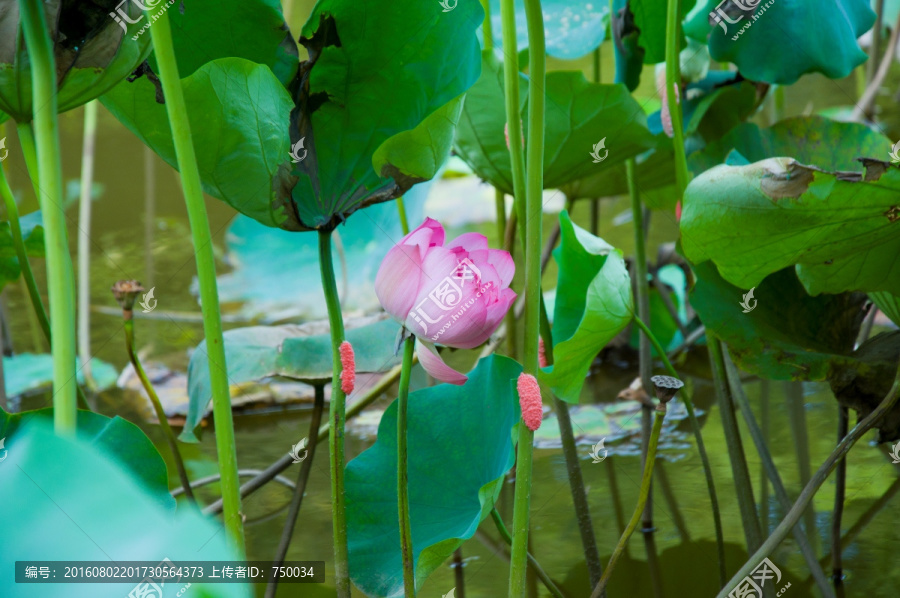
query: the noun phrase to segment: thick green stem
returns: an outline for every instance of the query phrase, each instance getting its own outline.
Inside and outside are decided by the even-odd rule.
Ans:
[[[746,543],[748,551],[756,551],[762,540],[759,521],[753,496],[753,490],[746,458],[737,424],[732,394],[728,385],[722,345],[718,339],[708,334],[708,349],[717,397],[717,402],[722,420],[723,431],[725,436]]]
[[[686,188],[689,178],[684,141],[683,121],[679,98],[675,90],[678,89],[680,95],[680,84],[681,80],[679,56],[679,45],[681,18],[681,0],[667,0],[666,41],[665,61],[666,65],[666,96],[673,129],[673,140],[675,156],[676,178],[676,197],[680,201]]]
[[[397,423],[398,493],[398,508],[405,595],[408,598],[415,597],[416,593],[414,562],[410,517],[409,496],[407,435],[408,429],[407,424],[409,385],[414,353],[415,336],[410,334],[404,342],[404,350],[398,397]]]
[[[239,551],[244,552],[244,537],[233,421],[217,288],[213,247],[187,111],[173,45],[168,13],[163,13],[150,29],[160,78],[166,101],[166,108],[170,123],[195,252],[209,371],[213,401],[213,415],[224,508],[224,523]]]
[[[97,117],[99,101],[95,99],[87,103],[84,108],[84,135],[82,153],[81,183],[79,205],[78,258],[78,307],[77,320],[78,332],[77,339],[79,356],[81,360],[85,383],[90,389],[96,389],[96,383],[92,377],[90,333],[90,241],[92,196],[91,192],[93,181]]]
[[[143,368],[134,346],[134,324],[131,310],[123,311],[126,346],[128,355],[134,369],[152,404],[158,420],[171,451],[185,495],[192,503],[196,503],[189,478],[173,431],[169,424],[160,400],[148,376]]]
[[[738,407],[742,414],[748,430],[760,457],[762,466],[767,476],[767,480],[771,480],[776,497],[781,507],[785,510],[790,509],[791,503],[779,473],[766,443],[763,431],[756,422],[747,397],[740,382],[738,372],[730,357],[726,355],[725,363],[729,379],[734,391],[733,395]],[[834,598],[834,594],[821,567],[816,559],[814,551],[806,535],[812,530],[807,529],[805,534],[799,525],[792,528],[792,533],[823,596],[827,598]],[[764,502],[762,511],[768,510]]]
[[[683,389],[679,394],[688,413],[706,479],[708,491],[710,498],[717,543],[719,566],[720,582],[723,586],[726,580],[724,535],[719,506],[711,466],[702,436],[700,424],[695,412],[692,400],[689,394]],[[678,374],[658,340],[647,325],[637,317],[634,321],[648,338],[660,357],[669,375],[679,379]]]
[[[38,197],[41,205],[45,238],[45,245],[52,342],[54,426],[58,434],[75,435],[77,406],[76,400],[74,278],[67,236],[63,203],[62,171],[59,148],[56,88],[57,75],[52,43],[49,37],[42,1],[34,0],[19,0],[22,24],[32,72],[32,104],[34,108],[36,147],[40,192]]]
[[[405,235],[409,234],[410,230],[407,215],[403,198],[402,196],[396,199],[399,217],[403,234]]]
[[[344,339],[344,331],[343,320],[334,272],[330,231],[319,230],[319,258],[322,283],[328,313],[332,346],[332,360],[334,367],[332,382],[329,418],[330,422],[329,437],[332,502],[333,514],[332,518],[335,559],[335,579],[338,598],[350,598],[351,593],[349,576],[345,494],[344,489],[344,439],[346,415],[345,410],[345,394],[341,388],[340,370],[335,366],[340,363],[340,346]]]
[[[812,477],[782,521],[715,598],[725,598],[731,588],[757,567],[761,560],[771,554],[797,524],[819,489],[830,474],[855,444],[883,417],[892,410],[900,397],[900,366],[898,366],[891,388],[878,407],[856,425],[850,433],[846,435]]]
[[[539,366],[538,361],[541,285],[540,257],[542,238],[542,211],[545,87],[545,52],[544,25],[540,0],[524,0],[529,42],[529,94],[528,111],[527,178],[524,208],[521,212],[525,217],[525,285],[524,352],[523,364],[525,373],[537,376]],[[520,422],[518,443],[509,592],[509,598],[521,598],[525,593],[531,490],[534,432]],[[510,134],[510,147],[514,147],[517,142]],[[516,38],[504,36],[505,48],[507,38],[514,44]],[[511,132],[516,124],[510,124]]]
[[[595,587],[590,598],[599,598],[605,590],[611,574],[629,539],[641,519],[650,490],[650,486],[660,433],[665,415],[665,405],[660,405],[655,412],[655,416],[649,442],[647,458],[644,464],[643,473],[639,494],[638,502],[632,517],[617,544],[600,581]]]
[[[532,554],[529,552],[527,555],[528,563],[532,570],[551,594],[556,598],[564,598],[563,594],[544,570]],[[497,509],[493,507],[491,515],[499,534],[508,545],[512,546],[512,539]]]

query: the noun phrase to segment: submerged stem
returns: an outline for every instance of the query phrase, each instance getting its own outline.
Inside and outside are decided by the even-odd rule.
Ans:
[[[57,73],[53,51],[42,3],[37,0],[19,0],[22,26],[32,71],[32,104],[34,108],[36,151],[40,191],[38,198],[41,206],[45,236],[46,265],[50,305],[50,326],[52,335],[54,428],[59,435],[75,435],[77,408],[76,400],[74,278],[65,222],[56,94]]]
[[[665,405],[661,404],[655,411],[655,417],[649,441],[647,456],[644,466],[638,501],[632,517],[617,544],[601,579],[592,592],[591,598],[599,598],[605,590],[611,574],[629,539],[641,519],[649,493],[653,470],[662,423],[665,417]]]
[[[336,364],[341,364],[340,353],[340,346],[344,340],[344,327],[334,272],[330,231],[319,230],[319,259],[322,284],[327,307],[332,347],[332,355],[333,371],[329,418],[331,426],[329,432],[330,466],[333,515],[332,519],[334,540],[336,588],[338,598],[350,598],[350,586],[348,562],[348,549],[346,519],[346,507],[344,489],[344,464],[345,394],[341,388],[340,371]]]
[[[883,417],[892,410],[900,398],[900,365],[898,365],[891,388],[880,404],[845,436],[812,477],[782,521],[715,598],[725,598],[728,594],[728,589],[745,577],[782,542],[793,527],[798,523],[807,507],[829,475],[855,444]]]
[[[278,570],[285,560],[303,499],[316,450],[319,428],[324,407],[324,386],[317,383],[314,387],[315,400],[310,422],[308,437],[308,452],[301,467],[293,494],[288,514],[274,561],[273,572]],[[278,575],[273,573],[271,577],[265,593],[266,598],[274,598],[278,581]]]
[[[527,552],[528,564],[554,598],[563,598],[565,597],[549,576],[540,565],[532,554]],[[493,507],[491,515],[499,534],[508,545],[512,545],[512,539],[497,509]]]
[[[129,358],[135,371],[151,402],[171,451],[185,495],[191,502],[196,504],[196,500],[193,494],[191,483],[178,447],[175,435],[170,425],[157,393],[141,364],[140,360],[134,346],[134,325],[132,310],[123,310],[126,347]]]
[[[213,405],[213,413],[217,454],[220,469],[224,509],[224,523],[239,551],[244,553],[244,536],[233,420],[215,271],[215,261],[208,217],[204,202],[199,171],[192,141],[191,129],[174,50],[168,13],[164,13],[155,21],[150,31],[162,86],[166,100],[165,104],[170,123],[181,182],[189,219],[195,255],[203,320]]]

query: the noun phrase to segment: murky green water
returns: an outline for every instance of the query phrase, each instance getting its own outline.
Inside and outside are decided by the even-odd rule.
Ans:
[[[195,272],[193,249],[176,173],[154,156],[148,156],[138,141],[101,108],[96,179],[104,188],[95,203],[91,235],[91,304],[109,309],[115,305],[108,289],[117,279],[134,278],[155,289],[160,308],[155,318],[138,317],[137,339],[149,359],[184,372],[190,350],[203,339],[197,303],[189,288]],[[702,469],[691,436],[686,449],[669,451],[659,463],[654,494],[654,566],[648,566],[647,542],[637,533],[610,586],[609,597],[714,597],[718,586],[713,524]],[[900,505],[891,498],[898,489],[896,466],[891,464],[886,449],[863,441],[850,453],[843,529],[845,535],[861,521],[865,523],[843,552],[847,596],[897,597],[900,573],[895,564],[900,548]],[[532,550],[549,575],[574,598],[589,595],[562,451],[540,448],[535,455]],[[586,445],[580,451],[597,538],[605,564],[636,501],[641,470],[639,457],[617,454],[615,447],[603,463],[591,463]],[[728,545],[729,576],[744,562],[743,533],[720,417],[709,382],[699,373],[693,380],[696,403],[705,409],[703,432],[713,466]],[[260,470],[279,458],[308,430],[308,410],[296,409],[235,416],[239,468]],[[287,559],[332,561],[331,511],[326,449],[321,445]],[[504,597],[507,588],[508,556],[498,546],[497,533],[488,519],[476,537],[463,544],[466,597]],[[273,483],[245,500],[248,559],[271,559],[278,543],[291,493],[286,487]],[[771,383],[769,445],[792,499],[802,488],[796,436],[788,416],[789,399],[783,383]],[[814,471],[835,445],[837,406],[826,386],[803,385],[803,406],[808,438],[810,467]],[[836,82],[812,75],[787,91],[788,116],[850,102],[857,94],[853,77]],[[11,285],[3,295],[16,351],[48,351],[36,330],[22,286]],[[112,308],[108,313],[92,313],[91,342],[93,355],[122,368],[127,362],[119,316]],[[814,595],[809,572],[791,537],[771,557],[791,586],[784,595],[793,598]],[[65,178],[79,177],[82,115],[77,110],[61,116]],[[614,218],[629,208],[623,199],[603,202],[601,236],[630,255],[633,248],[630,224],[614,225]],[[834,485],[831,478],[814,499],[817,555],[827,554]],[[611,402],[636,374],[607,364],[593,380],[596,401]],[[140,422],[145,410],[131,391],[115,390],[100,396],[99,410]],[[214,436],[208,431],[200,445],[184,447],[192,478],[216,473]],[[216,248],[222,251],[226,226],[235,213],[224,204],[210,198],[207,203]],[[429,577],[420,594],[422,598],[440,597],[456,585],[449,563]],[[650,235],[651,259],[659,243],[673,240],[678,232],[669,214],[654,214]],[[9,131],[9,179],[17,192],[29,185],[13,131]],[[327,586],[281,586],[278,596],[333,596],[331,565]],[[742,423],[744,449],[753,474],[755,500],[761,503],[761,471],[757,454]],[[768,500],[759,507],[771,530],[784,516],[769,487]],[[355,457],[372,443],[350,430],[347,443],[347,459]],[[511,519],[512,485],[503,490],[498,506],[506,521]],[[290,22],[298,29],[313,3],[305,1],[296,5]],[[746,388],[759,418],[759,381],[747,381]],[[77,229],[77,207],[69,209],[69,233],[74,251]],[[588,206],[576,205],[574,218],[583,225],[588,218]],[[156,427],[143,426],[167,455]],[[604,49],[604,74],[612,73],[608,44]],[[35,209],[34,198],[28,194],[22,213]],[[651,95],[649,76],[637,95]],[[201,495],[211,501],[217,488],[210,485]],[[46,397],[28,400],[28,407],[40,406]],[[494,236],[490,224],[473,227]],[[282,474],[293,480],[298,473],[294,467]],[[43,268],[35,270],[43,289]],[[145,202],[150,184],[153,203]],[[897,127],[896,113],[886,120]],[[537,596],[549,595],[538,585]],[[588,72],[589,60],[578,64]],[[556,278],[552,268],[544,280]],[[386,406],[389,396],[375,406]],[[548,214],[546,228],[554,221]]]

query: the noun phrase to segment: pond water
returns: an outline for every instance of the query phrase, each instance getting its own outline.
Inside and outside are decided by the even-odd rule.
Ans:
[[[93,355],[122,369],[127,362],[120,320],[108,289],[118,279],[135,278],[156,289],[159,311],[137,320],[137,343],[149,360],[184,373],[189,351],[203,339],[198,306],[191,287],[195,273],[194,254],[177,175],[101,108],[95,180],[102,186],[93,207],[91,238],[92,347]],[[654,487],[655,551],[649,568],[646,539],[635,533],[607,592],[611,598],[665,596],[706,598],[718,590],[715,539],[704,475],[692,436],[683,433],[676,445],[663,450]],[[843,553],[847,596],[896,597],[900,579],[894,556],[900,552],[900,504],[892,498],[898,489],[896,466],[891,464],[886,447],[874,446],[868,437],[850,453],[843,530],[854,535]],[[535,453],[531,549],[546,571],[572,598],[588,597],[587,579],[562,451],[556,448],[539,448]],[[802,488],[802,471],[815,470],[835,445],[837,406],[826,385],[803,384],[800,411],[804,417],[808,451],[801,450],[801,426],[791,424],[789,383],[770,383],[769,446],[792,500]],[[601,464],[590,461],[588,445],[578,447],[591,510],[604,566],[637,499],[641,459],[625,444],[609,444],[610,454]],[[741,523],[719,411],[703,364],[705,355],[698,355],[691,382],[696,402],[704,411],[703,433],[714,471],[728,546],[727,565],[730,576],[745,560]],[[308,432],[309,410],[304,406],[235,416],[237,451],[240,469],[264,469]],[[325,448],[316,457],[288,559],[332,561],[330,492]],[[484,521],[478,536],[463,543],[465,595],[471,598],[505,596],[509,564],[490,520]],[[248,559],[272,559],[284,523],[290,490],[272,483],[245,500]],[[854,77],[836,82],[812,75],[787,91],[787,116],[849,103],[857,95]],[[46,344],[37,333],[23,286],[9,285],[3,298],[16,351],[47,352]],[[781,570],[789,598],[818,595],[792,537],[769,557]],[[131,392],[116,388],[98,396],[98,411],[119,414],[140,424],[166,455],[163,437],[143,420],[149,409]],[[600,235],[630,256],[633,249],[631,226],[617,217],[628,210],[627,198],[602,202]],[[78,179],[80,166],[82,111],[77,109],[60,117],[65,179]],[[590,383],[596,402],[612,402],[637,374],[633,368],[604,363]],[[755,500],[771,531],[784,515],[769,486],[766,500],[761,499],[761,466],[745,426],[741,423],[745,452],[753,475]],[[834,483],[831,477],[815,498],[816,552],[822,558],[828,551]],[[208,429],[200,445],[182,445],[190,474],[194,478],[216,473],[214,434]],[[221,257],[233,211],[221,201],[206,200],[215,244]],[[423,598],[441,597],[457,584],[448,562],[429,577],[419,595]],[[675,240],[678,232],[671,214],[654,214],[649,241],[651,259],[658,244]],[[28,187],[14,132],[9,131],[9,181],[17,192]],[[333,597],[331,566],[325,586],[281,586],[278,596]],[[373,440],[366,428],[350,427],[346,448],[348,460],[365,450]],[[507,522],[512,516],[512,485],[505,486],[497,507]],[[465,229],[486,232],[496,247],[496,236],[490,223],[470,222],[450,231],[450,236]],[[744,384],[756,414],[760,418],[760,381],[751,379]],[[313,2],[296,2],[290,20],[297,31]],[[73,252],[78,228],[76,206],[69,209],[69,231]],[[589,212],[587,204],[575,205],[574,219],[585,227]],[[603,70],[607,77],[614,67],[606,43]],[[46,396],[31,397],[23,407],[47,405]],[[218,487],[213,485],[200,492],[201,499],[212,500]],[[649,76],[636,95],[652,96]],[[26,214],[36,207],[29,194],[21,210]],[[241,305],[223,305],[223,314],[236,314]],[[386,407],[393,394],[379,400],[374,409]],[[544,230],[550,230],[556,215],[547,214]],[[556,271],[551,267],[544,280],[551,286]],[[43,268],[36,268],[40,286],[45,289]],[[589,73],[590,59],[574,63]],[[896,128],[899,115],[892,113],[886,119]],[[282,474],[293,480],[298,472],[293,467]],[[562,61],[550,60],[550,68],[562,68]],[[536,596],[550,595],[538,584]],[[170,462],[173,485],[178,479]]]

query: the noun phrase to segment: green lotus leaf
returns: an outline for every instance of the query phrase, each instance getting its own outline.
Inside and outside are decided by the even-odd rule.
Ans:
[[[851,355],[863,316],[862,308],[866,295],[849,293],[812,297],[807,294],[791,267],[769,275],[755,287],[751,295],[723,279],[710,260],[692,267],[697,281],[690,293],[690,303],[708,330],[727,343],[736,362],[746,371],[769,379],[790,380],[825,380],[834,367],[852,362]]]
[[[543,15],[547,54],[556,58],[567,59],[575,59],[585,55],[599,46],[604,40],[609,21],[609,3],[595,0],[574,3],[569,0],[542,0],[541,7]],[[527,26],[523,0],[515,0],[517,47],[520,50],[528,47]],[[491,16],[494,44],[498,49],[502,44],[502,24],[500,6],[500,0],[490,0]]]
[[[437,10],[435,5],[414,0],[400,0],[380,6],[377,11],[361,11],[358,3],[351,0],[320,0],[305,26],[300,40],[311,58],[301,66],[290,126],[292,147],[303,141],[304,158],[280,177],[276,187],[290,189],[294,210],[281,226],[294,231],[332,227],[359,208],[398,197],[425,177],[403,176],[404,165],[389,164],[376,171],[372,161],[381,145],[395,135],[414,129],[431,115],[459,97],[479,78],[480,52],[475,32],[484,19],[483,10],[478,2],[463,2],[448,14]],[[427,149],[428,154],[442,154],[450,148],[437,143],[446,140],[446,119],[442,118],[427,123],[444,132],[433,135],[437,150]],[[385,31],[403,31],[401,35],[386,35]],[[405,167],[412,161],[405,156]]]
[[[754,111],[758,103],[755,87],[751,84],[737,79],[733,72],[713,71],[704,79],[687,85],[685,93],[688,99],[682,103],[685,121],[685,131],[689,151],[719,138],[727,131],[740,123]],[[654,137],[654,150],[640,155],[636,158],[636,179],[645,204],[654,209],[673,210],[677,201],[677,195],[674,191],[675,176],[674,153],[671,139],[663,132],[659,110],[648,116],[647,125]],[[569,199],[604,197],[627,194],[628,190],[625,164],[618,164],[613,168],[604,170],[563,186],[562,190]]]
[[[236,385],[276,377],[302,381],[312,385],[331,383],[333,369],[330,333],[327,324],[318,322],[301,325],[288,325],[273,327],[260,326],[234,329],[223,333],[229,382]],[[386,371],[398,363],[399,359],[394,353],[399,324],[389,319],[377,321],[368,318],[359,322],[347,321],[346,339],[353,345],[357,373]],[[192,354],[188,370],[189,405],[185,424],[180,437],[185,442],[198,442],[195,430],[206,412],[212,397],[205,339]]]
[[[856,40],[872,27],[876,17],[867,0],[797,0],[793,1],[771,0],[708,0],[699,3],[684,29],[700,41],[708,41],[713,60],[735,63],[742,74],[750,80],[785,85],[791,84],[804,74],[818,72],[832,79],[843,78],[868,58]],[[710,18],[716,25],[710,25]]]
[[[169,493],[166,464],[150,439],[134,424],[117,416],[109,418],[100,414],[84,410],[77,410],[77,432],[79,439],[102,448],[109,453],[114,454],[123,466],[138,480],[144,484],[145,489],[155,495],[158,503],[168,509],[175,509],[175,501]],[[13,443],[17,430],[31,420],[44,422],[48,427],[53,425],[53,407],[9,414],[0,408],[0,438],[6,438],[9,442],[8,449]]]
[[[900,169],[882,162],[865,160],[866,172],[830,172],[801,164],[792,158],[772,158],[744,166],[718,166],[705,172],[691,182],[686,192],[681,224],[683,250],[693,264],[712,259],[724,279],[741,288],[748,289],[757,285],[768,275],[789,266],[797,266],[798,277],[810,294],[835,293],[851,290],[868,292],[885,291],[900,295],[900,266],[896,258],[900,245]]]
[[[277,226],[286,220],[285,206],[274,203],[276,193],[272,185],[277,171],[288,158],[290,144],[287,124],[293,104],[288,93],[269,68],[241,58],[221,58],[205,64],[182,81],[196,154],[204,191],[268,226]],[[123,83],[104,96],[101,102],[125,125],[170,165],[176,168],[177,164],[166,108],[156,102],[154,86],[144,77],[130,83]]]
[[[655,64],[665,61],[667,5],[667,0],[628,0],[628,7],[634,17],[634,24],[640,31],[638,42],[644,50],[643,63],[648,64]],[[695,0],[681,0],[680,5],[681,20],[688,14],[694,5]],[[687,45],[682,33],[679,40],[679,51]]]
[[[522,369],[518,363],[504,356],[492,355],[479,361],[464,386],[442,384],[412,392],[409,397],[408,416],[409,503],[416,585],[420,587],[430,573],[442,564],[464,540],[472,537],[481,522],[489,513],[503,485],[504,476],[515,461],[513,438],[520,418],[515,382]],[[381,420],[375,444],[346,465],[345,482],[351,579],[368,596],[403,597],[403,577],[397,514],[397,401],[388,407]]]
[[[891,146],[890,140],[882,134],[862,124],[833,121],[819,116],[807,116],[787,119],[767,128],[761,128],[753,123],[743,123],[728,132],[720,139],[711,143],[700,152],[696,152],[689,157],[689,164],[694,172],[701,172],[722,163],[731,150],[736,150],[750,162],[789,155],[803,164],[812,164],[827,170],[857,170],[859,166],[858,157],[883,155]]]
[[[55,435],[50,426],[37,417],[23,422],[4,442],[7,453],[0,469],[0,501],[4,510],[4,557],[11,563],[17,560],[80,561],[149,561],[160,564],[167,558],[174,564],[185,561],[239,560],[242,556],[231,544],[220,523],[202,515],[195,508],[174,511],[161,505],[157,493],[149,491],[142,480],[138,479],[118,455],[119,446],[112,446],[102,437],[100,442],[92,442],[82,437],[71,438]],[[73,598],[95,598],[99,596],[125,596],[137,587],[135,582],[122,583],[76,583],[65,586],[65,596]],[[208,598],[249,598],[253,594],[246,583],[209,584],[191,581],[190,595]],[[14,588],[16,598],[41,598],[58,594],[44,583],[28,584],[15,582],[14,567],[8,566],[0,569],[0,587]],[[145,436],[140,440],[132,433],[127,443],[149,443]],[[166,596],[175,595],[167,583]],[[186,584],[174,584],[175,592]],[[57,568],[57,577],[65,573]]]
[[[602,348],[629,324],[633,317],[633,306],[630,280],[621,251],[613,248],[604,241],[573,224],[567,212],[563,210],[560,214],[561,237],[560,246],[553,252],[559,268],[553,323],[553,348],[554,364],[539,373],[540,380],[549,386],[557,397],[571,403],[577,403],[591,363]]]
[[[242,0],[238,2],[199,2],[188,5],[183,14],[179,11],[168,12],[179,75],[182,79],[192,74],[203,65],[215,59],[230,57],[243,58],[269,67],[280,81],[286,85],[294,78],[299,66],[298,49],[285,22],[280,0]],[[155,56],[151,55],[150,64],[154,71],[158,73]]]
[[[120,82],[140,65],[150,52],[150,35],[139,35],[135,40],[131,28],[126,32],[126,23],[130,21],[147,22],[150,17],[143,15],[137,4],[132,2],[121,3],[117,6],[109,2],[109,8],[94,2],[54,2],[45,5],[45,13],[54,50],[54,56],[57,72],[57,108],[60,113],[70,110],[98,97]],[[15,0],[1,0],[0,5],[0,108],[19,122],[32,121],[32,77],[30,63],[20,25],[19,3]],[[155,8],[161,0],[148,0],[147,5]],[[110,17],[110,9],[117,17]]]
[[[646,117],[639,103],[633,99],[623,85],[601,85],[587,82],[582,73],[571,71],[557,71],[546,74],[546,116],[544,178],[544,188],[558,188],[593,173],[612,168],[654,146],[654,138],[646,128]],[[512,193],[509,151],[505,139],[506,118],[504,109],[502,64],[492,53],[485,53],[481,77],[468,93],[456,139],[456,152],[478,175],[506,193]],[[527,96],[521,76],[522,121],[527,109]]]

